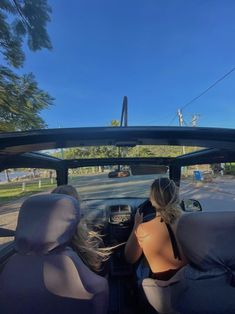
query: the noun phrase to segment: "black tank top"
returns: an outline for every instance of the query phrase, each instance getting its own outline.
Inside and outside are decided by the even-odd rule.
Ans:
[[[176,239],[176,238],[172,229],[170,225],[166,223],[167,228],[170,238],[172,246],[173,252],[175,259],[181,260],[181,257],[178,245]]]

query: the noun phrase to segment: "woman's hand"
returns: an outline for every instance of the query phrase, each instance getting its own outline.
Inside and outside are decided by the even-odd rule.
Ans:
[[[134,225],[134,229],[137,229],[139,225],[143,222],[143,213],[140,214],[139,209],[136,211]]]

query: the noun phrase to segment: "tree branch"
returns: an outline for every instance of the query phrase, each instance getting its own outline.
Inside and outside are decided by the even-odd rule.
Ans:
[[[21,8],[18,4],[16,0],[12,0],[13,3],[18,13],[21,18],[22,23],[27,27],[31,29],[32,29],[31,25],[29,23],[22,12]]]

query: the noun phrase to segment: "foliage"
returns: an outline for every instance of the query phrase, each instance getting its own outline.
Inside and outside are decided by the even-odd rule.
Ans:
[[[116,127],[120,126],[120,121],[116,120],[111,120],[111,126]]]
[[[53,98],[47,93],[38,88],[37,83],[32,73],[19,77],[7,68],[0,66],[0,131],[4,131],[25,130],[29,129],[42,128],[47,126],[39,114],[41,110],[49,107],[53,103]]]
[[[182,154],[182,148],[179,146],[164,146],[162,145],[158,146],[150,145],[145,146],[138,146],[131,148],[125,148],[121,155],[124,157],[174,157],[178,156]],[[113,158],[118,157],[118,152],[117,147],[111,146],[96,146],[92,147],[83,147],[69,148],[64,150],[64,159],[73,159],[94,158]],[[197,150],[199,148],[191,147],[187,147],[186,150],[187,153]],[[59,152],[52,154],[55,156],[61,158],[61,154]]]
[[[225,174],[235,175],[235,163],[227,163],[225,166]]]
[[[47,3],[47,0],[0,0],[0,50],[8,64],[17,68],[23,65],[25,57],[22,47],[24,38],[27,37],[27,43],[30,50],[35,51],[44,48],[51,49],[52,47],[49,36],[46,29],[46,25],[50,20],[51,9]]]
[[[46,30],[46,25],[50,20],[50,16],[51,10],[47,3],[47,0],[0,0],[0,52],[8,65],[18,68],[22,66],[25,58],[23,48],[24,38],[27,38],[27,43],[30,50],[35,51],[43,48],[52,49],[50,40]],[[40,115],[41,110],[48,108],[53,103],[53,99],[48,93],[41,90],[38,86],[34,76],[32,73],[21,76],[16,74],[9,68],[5,66],[0,66],[0,131],[9,131],[33,129],[47,127]]]

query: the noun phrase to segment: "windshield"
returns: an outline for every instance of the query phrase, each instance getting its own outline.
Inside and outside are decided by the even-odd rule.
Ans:
[[[156,179],[163,176],[169,177],[169,171],[168,166],[165,173],[157,172],[148,172],[148,168],[154,165],[143,166],[143,172],[133,175],[135,166],[120,166],[120,168],[117,166],[104,166],[84,167],[72,169],[69,170],[69,178],[68,183],[76,187],[81,198],[86,199],[94,199],[134,197],[144,198],[149,196],[150,187],[152,182]],[[137,146],[135,147],[118,148],[111,146],[89,147],[80,147],[65,149],[59,149],[56,151],[47,151],[50,155],[67,160],[75,160],[95,158],[116,158],[120,157],[132,158],[143,157],[141,158],[160,157],[172,158],[183,154],[181,153],[191,153],[203,149],[202,147],[184,147],[168,145],[161,145],[157,146],[151,145],[147,145]],[[124,171],[119,175],[115,173],[118,169]],[[129,170],[129,175],[124,172]],[[142,168],[139,164],[138,169]],[[97,165],[99,162],[97,159]]]
[[[69,176],[69,183],[76,187],[79,194],[82,199],[94,199],[117,198],[133,197],[136,198],[149,198],[150,187],[153,181],[159,177],[159,175],[150,175],[132,176],[116,178],[108,178],[108,172],[89,176]]]

